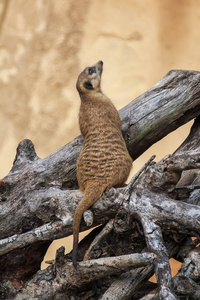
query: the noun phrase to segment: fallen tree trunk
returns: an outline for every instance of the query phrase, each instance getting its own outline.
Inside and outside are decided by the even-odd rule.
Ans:
[[[82,145],[82,136],[78,137],[71,142],[44,159],[38,157],[30,140],[24,140],[19,144],[13,167],[7,176],[0,181],[0,291],[1,299],[38,299],[84,299],[90,299],[112,299],[129,299],[149,292],[150,286],[154,290],[154,285],[148,284],[148,280],[155,271],[157,279],[160,299],[178,299],[178,290],[175,291],[169,264],[169,257],[177,256],[189,236],[199,238],[200,226],[200,206],[189,204],[199,200],[199,186],[184,187],[178,183],[183,172],[199,169],[200,151],[198,138],[200,134],[199,118],[197,118],[189,136],[175,153],[156,163],[149,161],[140,174],[136,175],[127,187],[107,190],[92,208],[89,215],[85,214],[85,220],[81,224],[81,230],[103,224],[82,241],[79,247],[79,260],[88,259],[78,265],[78,273],[73,269],[70,255],[64,256],[63,249],[58,251],[56,260],[47,270],[39,271],[41,262],[48,247],[52,240],[71,235],[74,211],[83,195],[77,190],[76,169],[76,161]],[[200,109],[200,73],[192,71],[175,71],[170,72],[150,90],[132,102],[121,110],[122,130],[131,156],[134,160],[153,144],[175,129],[199,115]],[[137,255],[138,262],[135,255],[145,250],[151,253]],[[140,291],[141,284],[147,287],[145,291]],[[194,282],[199,285],[200,275]],[[126,285],[120,289],[126,277]],[[189,251],[195,250],[195,243]],[[135,285],[130,285],[134,277]],[[90,248],[89,247],[94,237],[96,237]],[[109,220],[111,225],[105,225]],[[114,292],[118,286],[118,293]]]

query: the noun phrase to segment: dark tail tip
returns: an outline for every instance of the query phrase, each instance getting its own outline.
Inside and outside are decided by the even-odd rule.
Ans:
[[[72,263],[75,270],[77,271],[77,260],[76,259],[72,259]]]
[[[77,247],[73,247],[72,254],[72,263],[76,271],[77,269]]]

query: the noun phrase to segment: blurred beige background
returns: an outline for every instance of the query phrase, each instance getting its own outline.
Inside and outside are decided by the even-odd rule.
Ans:
[[[104,93],[112,99],[115,105],[119,109],[150,88],[171,69],[187,69],[200,70],[200,4],[199,0],[99,0],[0,0],[0,88],[1,92],[0,109],[0,178],[4,177],[10,170],[18,143],[25,138],[31,139],[35,146],[37,154],[42,158],[48,155],[67,143],[79,134],[78,121],[79,97],[75,87],[77,76],[84,67],[92,64],[101,59],[104,63],[104,69],[102,87]],[[155,145],[134,162],[134,171],[138,170],[152,154],[156,154],[158,160],[167,154],[172,153],[186,137],[191,126],[190,122]],[[47,259],[52,258],[56,249],[65,242],[66,252],[70,250],[71,242],[68,238],[63,240],[51,247]]]

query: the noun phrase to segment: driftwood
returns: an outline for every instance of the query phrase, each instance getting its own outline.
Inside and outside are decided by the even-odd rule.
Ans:
[[[178,299],[184,295],[190,299],[199,299],[200,289],[200,251],[198,246],[200,229],[200,186],[198,180],[200,165],[200,97],[200,72],[175,70],[170,72],[151,89],[119,111],[123,123],[122,131],[132,158],[135,159],[153,144],[175,129],[196,117],[196,119],[189,136],[174,154],[166,157],[156,163],[151,159],[126,187],[106,190],[102,196],[84,216],[81,226],[81,231],[99,225],[79,244],[78,271],[73,268],[70,254],[64,256],[64,247],[58,249],[55,261],[52,261],[47,269],[40,271],[40,265],[48,247],[53,240],[71,235],[73,215],[77,205],[83,197],[77,186],[76,173],[76,162],[83,141],[81,135],[43,160],[38,157],[30,140],[24,140],[19,144],[13,167],[7,176],[0,181],[0,299],[139,299],[144,296],[148,299]],[[183,263],[180,272],[172,279],[169,261],[171,257]],[[147,281],[155,272],[158,284]],[[154,290],[156,295],[150,294]]]

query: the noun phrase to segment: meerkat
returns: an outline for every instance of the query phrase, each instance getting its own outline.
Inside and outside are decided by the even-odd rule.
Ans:
[[[90,67],[85,68],[78,78],[76,86],[80,96],[81,102],[79,116],[79,120],[80,130],[84,138],[82,149],[77,162],[77,177],[80,189],[83,193],[83,199],[76,208],[73,220],[73,242],[72,261],[75,268],[77,268],[77,255],[80,223],[83,213],[93,204],[97,201],[105,190],[112,187],[118,187],[123,186],[130,172],[132,165],[132,159],[129,154],[123,137],[121,131],[121,120],[117,110],[111,101],[101,92],[101,77],[103,69],[103,62],[100,61]]]

